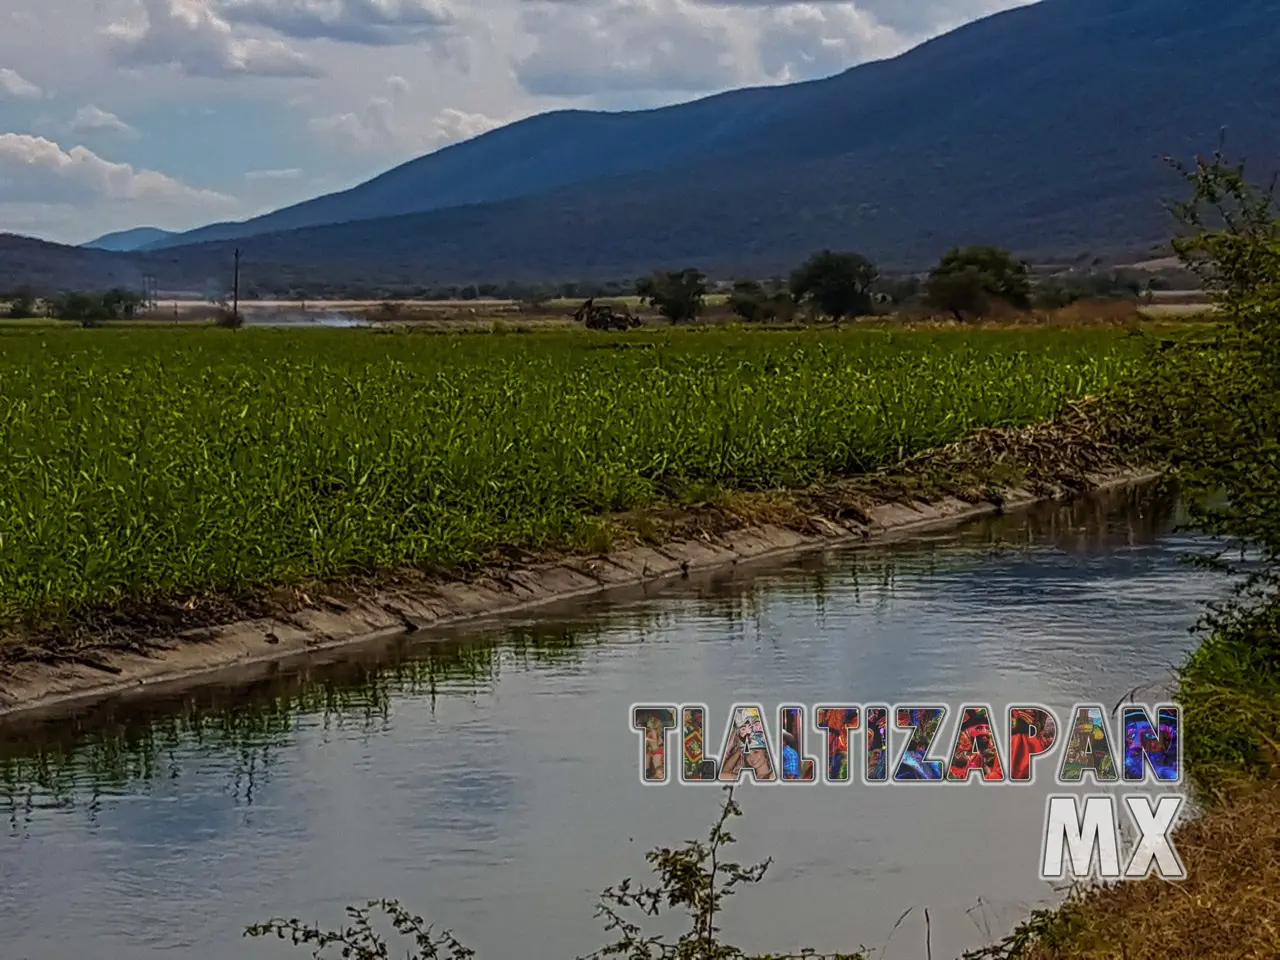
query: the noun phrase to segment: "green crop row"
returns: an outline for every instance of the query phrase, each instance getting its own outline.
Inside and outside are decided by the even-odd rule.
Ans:
[[[1135,361],[1134,342],[1110,330],[942,333],[681,331],[611,338],[572,333],[520,336],[411,336],[352,331],[105,331],[31,331],[0,337],[0,619],[57,614],[78,607],[175,592],[226,590],[412,565],[448,567],[503,544],[539,545],[568,531],[589,515],[644,506],[677,481],[760,488],[789,486],[875,468],[981,427],[1024,424],[1050,416],[1065,399],[1106,389]]]

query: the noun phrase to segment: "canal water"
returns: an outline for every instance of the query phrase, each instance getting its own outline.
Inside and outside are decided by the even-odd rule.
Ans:
[[[716,787],[640,784],[638,735],[628,728],[628,707],[638,701],[705,702],[715,740],[734,701],[761,701],[771,717],[782,702],[1041,702],[1065,718],[1076,701],[1156,700],[1194,639],[1189,632],[1204,601],[1226,594],[1226,581],[1183,561],[1206,543],[1178,531],[1175,505],[1148,492],[1129,492],[1069,506],[1055,506],[893,546],[855,548],[655,587],[634,594],[424,639],[405,638],[332,664],[279,669],[246,685],[211,687],[165,700],[105,703],[70,718],[0,726],[0,934],[8,960],[79,960],[87,956],[213,960],[307,957],[310,951],[240,936],[246,924],[280,915],[337,925],[348,903],[393,896],[454,932],[483,958],[568,960],[607,943],[592,912],[597,892],[624,877],[646,879],[645,851],[706,834],[722,799]],[[851,784],[740,788],[737,860],[774,859],[762,883],[732,898],[724,917],[725,938],[753,951],[872,949],[882,958],[950,957],[1000,937],[1031,910],[1059,897],[1037,874],[1047,776],[1027,787],[862,784],[857,771]]]

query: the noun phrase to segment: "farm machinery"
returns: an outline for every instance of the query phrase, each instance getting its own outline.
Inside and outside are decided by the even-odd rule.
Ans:
[[[607,331],[623,331],[636,328],[641,325],[641,320],[626,308],[616,309],[610,305],[595,305],[594,297],[585,301],[574,314],[575,320],[582,323],[589,329]]]

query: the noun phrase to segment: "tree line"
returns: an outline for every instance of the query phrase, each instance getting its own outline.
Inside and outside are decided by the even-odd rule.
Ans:
[[[85,326],[93,326],[119,319],[130,319],[137,315],[145,302],[144,295],[121,287],[101,292],[69,291],[38,300],[29,288],[20,288],[9,293],[0,293],[0,300],[9,303],[5,313],[9,319],[28,319],[43,315],[80,323]]]
[[[733,313],[746,322],[790,322],[801,313],[824,316],[837,323],[847,317],[872,314],[880,307],[922,306],[963,320],[981,317],[1002,303],[1016,309],[1062,307],[1081,299],[1149,296],[1152,290],[1169,288],[1168,280],[1134,271],[1079,273],[1032,282],[1030,265],[997,246],[969,246],[949,250],[926,276],[886,276],[870,259],[858,253],[825,250],[812,255],[786,278],[734,281],[727,302]],[[690,322],[702,314],[708,293],[715,287],[701,270],[690,267],[681,270],[657,271],[640,279],[553,283],[515,283],[403,288],[398,298],[426,301],[496,299],[521,302],[528,310],[543,310],[552,299],[614,298],[634,294],[672,322]],[[40,301],[28,287],[0,294],[8,318],[51,316],[90,326],[137,315],[146,300],[139,292],[118,288],[102,292],[70,291]],[[252,285],[241,291],[244,300],[279,298],[302,301],[329,298],[387,301],[397,296],[397,291],[326,285],[277,291]]]
[[[846,318],[875,313],[878,306],[920,303],[963,322],[980,318],[1002,305],[1016,310],[1061,307],[1085,298],[1149,296],[1155,284],[1116,274],[1033,282],[1030,265],[997,246],[975,245],[950,249],[925,277],[883,277],[873,261],[856,252],[823,250],[810,256],[785,279],[735,281],[727,302],[733,313],[746,322],[791,322],[800,311],[829,318],[836,325]],[[637,282],[635,291],[642,301],[674,323],[694,321],[703,311],[708,290],[706,275],[693,267],[675,271],[657,271]]]
[[[1063,306],[1084,298],[1140,297],[1149,289],[1168,289],[1170,282],[1158,277],[1118,271],[1085,273],[1031,284],[1029,267],[998,247],[973,246],[955,250],[927,276],[885,276],[862,254],[826,251],[812,255],[798,271],[808,271],[795,286],[796,277],[736,281],[730,299],[738,315],[747,321],[786,322],[806,303],[814,306],[819,295],[838,305],[853,296],[855,308],[842,317],[866,313],[877,303],[922,303],[949,313],[981,313],[1008,293],[1000,278],[1019,273],[1028,284],[1027,303],[1047,308]],[[617,298],[637,294],[660,311],[665,301],[681,323],[698,316],[714,285],[704,272],[691,267],[673,271],[658,271],[638,279],[585,280],[551,283],[517,282],[384,288],[349,284],[283,288],[254,284],[241,291],[244,299],[263,299],[278,295],[288,300],[341,299],[388,301],[398,299],[429,301],[510,300],[536,310],[557,299]],[[841,277],[854,279],[855,294]]]

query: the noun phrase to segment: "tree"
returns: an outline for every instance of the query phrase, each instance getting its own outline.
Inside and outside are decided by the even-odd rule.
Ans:
[[[927,286],[929,302],[934,306],[952,313],[959,320],[963,321],[966,315],[979,316],[987,310],[993,301],[1000,301],[1022,310],[1030,306],[1031,288],[1028,263],[1016,260],[1008,251],[998,247],[979,245],[953,249],[945,254],[929,275]]]
[[[931,306],[951,312],[962,323],[966,316],[979,317],[987,311],[991,298],[981,272],[976,268],[971,266],[952,272],[945,272],[932,275],[928,282],[928,299]]]
[[[121,288],[114,288],[102,295],[103,311],[109,319],[132,319],[142,303],[142,298],[138,293]]]
[[[888,302],[896,306],[900,306],[915,299],[920,296],[922,288],[921,280],[916,276],[912,275],[898,278],[880,278],[875,285],[874,290],[887,298]]]
[[[735,314],[746,322],[787,322],[791,320],[794,310],[794,303],[788,291],[779,285],[768,287],[756,281],[736,281],[727,303]]]
[[[871,313],[873,309],[871,288],[878,278],[877,267],[869,260],[858,253],[823,251],[812,255],[790,277],[790,290],[795,303],[808,302],[814,305],[837,324],[846,316]]]
[[[123,318],[128,319],[134,317],[143,300],[141,294],[121,288],[114,288],[104,293],[94,293],[78,291],[67,292],[52,298],[48,302],[50,316],[78,323],[86,327],[99,326],[109,321]]]
[[[659,271],[638,281],[635,288],[636,294],[641,298],[641,302],[655,307],[659,313],[673,323],[692,321],[702,312],[706,293],[706,276],[700,271],[692,267],[677,271]]]
[[[1184,265],[1198,277],[1217,308],[1217,321],[1200,336],[1160,340],[1123,389],[1150,446],[1149,462],[1167,463],[1195,528],[1213,537],[1199,561],[1239,575],[1231,597],[1212,606],[1203,624],[1209,635],[1179,671],[1178,702],[1183,705],[1186,733],[1183,745],[1194,785],[1207,795],[1244,777],[1274,779],[1280,732],[1280,476],[1280,210],[1271,180],[1259,186],[1246,178],[1243,164],[1229,162],[1220,151],[1191,165],[1174,164],[1189,186],[1190,199],[1170,205],[1182,229],[1173,246]]]
[[[102,295],[98,295],[79,291],[71,291],[55,297],[50,301],[51,315],[67,321],[76,322],[85,327],[100,326],[111,318]]]
[[[6,296],[0,296],[0,299],[7,299],[9,304],[7,312],[8,317],[12,319],[24,319],[36,316],[36,303],[34,295],[29,287],[21,287]]]
[[[1042,309],[1057,309],[1065,307],[1082,299],[1083,293],[1079,288],[1069,283],[1061,282],[1047,282],[1037,286],[1034,295],[1034,305]]]
[[[758,281],[736,281],[728,300],[728,304],[735,315],[748,322],[758,322],[764,319],[764,307],[766,294],[762,286]]]

